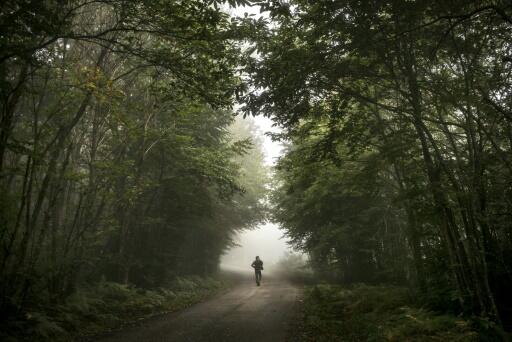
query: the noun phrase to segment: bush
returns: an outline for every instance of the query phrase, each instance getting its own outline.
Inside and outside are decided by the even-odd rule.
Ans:
[[[302,254],[286,253],[278,262],[276,265],[276,272],[281,275],[289,279],[294,281],[298,281],[306,283],[311,283],[313,280],[313,272],[310,266],[305,258]]]
[[[416,306],[408,290],[402,287],[357,285],[350,287],[344,287],[333,285],[324,284],[307,287],[305,291],[304,310],[304,339],[312,338],[316,341],[331,341],[335,340],[354,341],[478,341],[478,335],[469,322],[453,315],[441,315]]]
[[[3,322],[0,331],[0,340],[11,341],[27,340],[34,341],[49,341],[68,340],[74,336],[89,336],[101,333],[150,316],[181,309],[199,301],[221,289],[226,283],[218,279],[209,277],[203,278],[195,276],[177,278],[170,283],[168,287],[149,290],[112,282],[102,282],[94,286],[81,288],[68,298],[61,304],[25,312],[25,314],[13,316],[9,321]]]

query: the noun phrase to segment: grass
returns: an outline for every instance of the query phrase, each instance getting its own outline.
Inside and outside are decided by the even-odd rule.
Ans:
[[[456,316],[445,314],[439,314],[416,306],[413,299],[407,289],[398,287],[357,285],[349,288],[335,285],[316,285],[306,287],[304,298],[303,325],[300,340],[305,341],[401,341],[449,341],[453,342],[480,341],[479,335],[468,321]]]
[[[148,290],[111,282],[103,282],[93,287],[82,288],[61,304],[39,310],[28,310],[22,319],[13,320],[4,325],[0,334],[0,340],[8,342],[24,340],[37,341],[70,341],[94,336],[157,315],[182,309],[200,301],[216,293],[229,285],[226,279],[193,276],[176,278],[167,288]]]

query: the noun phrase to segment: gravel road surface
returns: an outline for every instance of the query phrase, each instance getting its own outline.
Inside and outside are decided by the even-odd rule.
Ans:
[[[300,295],[300,288],[282,279],[265,277],[261,286],[257,287],[252,280],[251,276],[247,275],[245,280],[241,281],[227,292],[218,296],[179,312],[169,314],[148,320],[139,325],[130,327],[98,340],[100,342],[133,342],[202,341],[273,342],[286,341],[290,323],[295,318],[296,304]]]

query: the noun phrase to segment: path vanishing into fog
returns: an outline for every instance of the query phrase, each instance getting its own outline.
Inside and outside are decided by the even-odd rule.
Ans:
[[[169,314],[148,320],[139,325],[127,328],[112,335],[97,341],[104,342],[121,342],[207,341],[220,341],[263,342],[270,341],[274,342],[285,341],[290,326],[296,313],[296,305],[300,295],[300,288],[285,280],[266,276],[260,288],[255,286],[251,274],[247,274],[229,291],[179,312]]]

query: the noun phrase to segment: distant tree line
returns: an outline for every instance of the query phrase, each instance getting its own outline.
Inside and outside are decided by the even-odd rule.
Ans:
[[[179,274],[209,274],[217,269],[219,257],[232,243],[234,231],[250,227],[264,218],[265,173],[260,144],[251,142],[251,124],[239,124],[235,130],[231,128],[234,118],[230,109],[242,83],[236,73],[239,50],[236,38],[243,34],[240,22],[231,19],[220,8],[224,1],[135,1],[117,0],[6,1],[1,5],[0,32],[0,311],[24,310],[29,306],[62,301],[83,284],[94,284],[102,279],[147,287],[161,286]],[[233,5],[244,1],[229,1]]]
[[[512,317],[512,120],[512,4],[507,1],[411,1],[293,0],[288,2],[269,2],[265,7],[274,23],[254,46],[259,55],[245,66],[255,90],[245,97],[245,110],[249,113],[272,116],[285,131],[276,137],[288,141],[286,152],[277,165],[277,188],[273,194],[275,220],[285,228],[294,245],[307,252],[316,271],[340,282],[387,282],[412,285],[435,308],[461,310],[467,314],[486,317],[499,323]]]

